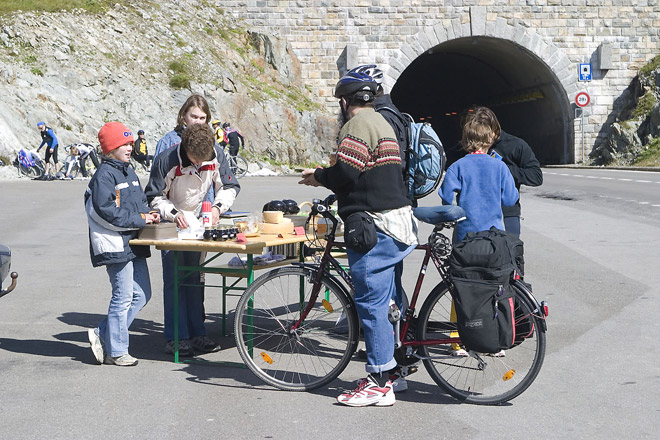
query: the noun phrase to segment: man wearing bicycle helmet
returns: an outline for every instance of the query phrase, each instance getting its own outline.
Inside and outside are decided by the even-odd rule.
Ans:
[[[58,151],[58,140],[52,128],[46,126],[45,122],[41,121],[36,124],[41,133],[42,142],[36,151],[39,152],[42,147],[46,144],[45,165],[45,172],[44,176],[50,176],[50,159],[52,155],[54,164],[55,174],[57,174],[59,169],[57,149]]]
[[[222,125],[225,135],[226,141],[229,145],[229,152],[231,157],[236,157],[240,148],[245,146],[244,143],[244,138],[240,132],[236,129],[231,128],[230,123],[226,122]]]
[[[337,196],[339,214],[345,222],[347,253],[354,286],[356,307],[365,338],[368,376],[360,381],[356,390],[339,395],[336,401],[349,406],[391,406],[395,401],[392,381],[389,375],[396,371],[397,363],[394,357],[394,338],[392,324],[387,320],[391,299],[401,308],[403,290],[401,286],[400,271],[396,270],[397,264],[417,246],[417,227],[402,179],[401,159],[394,131],[384,118],[374,110],[373,104],[378,85],[370,75],[357,68],[350,71],[340,79],[336,86],[334,95],[338,98],[344,122],[339,134],[336,164],[330,167],[304,170],[300,183],[313,186],[323,186],[333,191]],[[362,239],[355,233],[361,227],[375,239]]]

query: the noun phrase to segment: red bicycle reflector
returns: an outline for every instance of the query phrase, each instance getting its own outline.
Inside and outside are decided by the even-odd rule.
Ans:
[[[549,316],[549,309],[548,304],[544,301],[542,301],[541,304],[543,311],[545,317]]]

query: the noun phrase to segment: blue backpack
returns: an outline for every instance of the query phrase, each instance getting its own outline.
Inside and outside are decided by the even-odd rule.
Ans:
[[[441,141],[429,123],[415,123],[413,118],[409,114],[400,112],[386,106],[381,106],[376,109],[390,124],[394,130],[401,148],[405,151],[405,158],[402,153],[404,180],[407,187],[409,200],[413,200],[421,198],[433,192],[441,183],[446,164],[446,156]],[[407,145],[401,145],[404,141]]]
[[[446,164],[446,156],[441,142],[437,134],[433,129],[431,125],[427,123],[415,123],[410,116],[411,122],[409,127],[410,133],[410,142],[407,154],[407,162],[405,165],[408,187],[408,194],[409,198],[419,199],[426,196],[434,191],[441,183]]]

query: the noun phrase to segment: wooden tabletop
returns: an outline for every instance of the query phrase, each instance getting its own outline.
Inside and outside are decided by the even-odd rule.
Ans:
[[[263,234],[256,237],[252,237],[248,238],[246,243],[239,243],[235,241],[208,241],[200,239],[196,240],[193,239],[189,240],[171,239],[167,240],[137,239],[130,240],[129,244],[134,245],[143,245],[154,246],[159,250],[172,250],[185,251],[208,252],[218,252],[222,253],[226,252],[252,254],[262,254],[264,247],[286,244],[300,243],[308,240],[305,235],[284,234],[281,238],[277,235]]]

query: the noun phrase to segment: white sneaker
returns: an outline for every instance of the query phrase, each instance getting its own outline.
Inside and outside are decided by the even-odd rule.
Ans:
[[[460,345],[456,343],[452,343],[451,346],[451,355],[457,357],[467,357],[468,355],[467,351],[463,349]]]
[[[344,393],[337,397],[337,402],[345,405],[354,407],[375,406],[392,406],[395,402],[395,397],[392,382],[388,380],[384,387],[380,387],[376,381],[370,375],[366,378],[362,379],[360,383],[356,389],[350,392]]]
[[[104,360],[104,354],[103,349],[100,338],[97,333],[95,329],[88,329],[88,337],[90,344],[91,349],[93,352],[95,358],[99,364],[103,364]]]
[[[138,359],[135,358],[128,353],[117,357],[112,357],[108,355],[105,356],[104,363],[109,365],[126,366],[134,366],[138,364]]]
[[[504,350],[500,350],[499,352],[493,353],[489,353],[486,355],[493,357],[505,357],[506,355]]]

